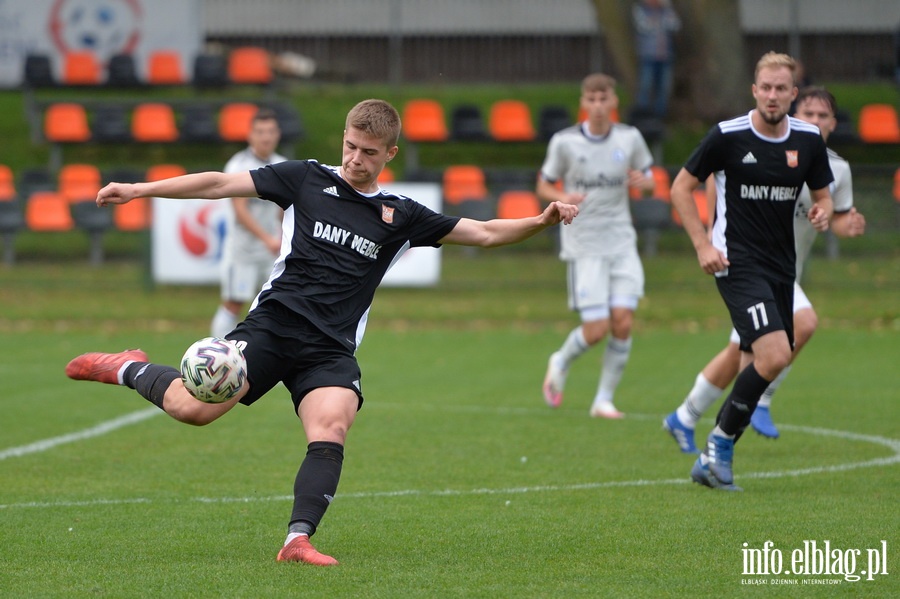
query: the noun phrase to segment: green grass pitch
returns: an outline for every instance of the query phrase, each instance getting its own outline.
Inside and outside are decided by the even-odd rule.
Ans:
[[[529,249],[478,254],[477,258],[446,251],[444,280],[436,290],[384,289],[376,299],[369,332],[359,352],[366,402],[349,437],[341,486],[314,542],[342,562],[337,569],[275,563],[290,511],[293,479],[306,444],[286,392],[280,387],[251,408],[239,407],[210,427],[192,428],[170,420],[128,389],[66,380],[62,367],[77,352],[141,346],[157,361],[174,363],[188,344],[204,334],[218,294],[214,288],[144,290],[133,265],[113,263],[96,270],[80,264],[61,268],[39,263],[0,271],[0,381],[0,597],[549,597],[828,596],[898,597],[900,449],[896,259],[815,264],[807,287],[823,324],[772,404],[783,437],[771,442],[749,431],[738,447],[734,469],[743,493],[714,492],[688,482],[693,457],[682,455],[660,426],[663,416],[679,404],[697,372],[727,339],[727,327],[713,286],[688,255],[647,260],[648,294],[639,313],[632,357],[616,399],[624,421],[593,420],[586,415],[599,375],[600,350],[595,349],[573,367],[562,407],[551,411],[539,396],[546,358],[575,321],[565,310],[563,268],[548,251]],[[856,570],[865,569],[866,549],[887,546],[886,574],[852,583],[839,576],[745,576],[742,549],[770,542],[786,556],[809,540],[863,553]],[[840,584],[773,590],[776,581],[841,580]],[[701,438],[712,425],[712,413],[697,430]],[[745,582],[766,579],[765,589]]]

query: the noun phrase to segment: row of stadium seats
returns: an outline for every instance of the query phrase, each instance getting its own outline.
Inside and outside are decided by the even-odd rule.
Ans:
[[[536,124],[530,107],[519,99],[504,99],[493,102],[486,119],[478,106],[467,104],[457,105],[450,110],[449,123],[444,107],[436,100],[424,98],[409,100],[402,109],[403,135],[408,142],[437,143],[451,141],[477,141],[522,142],[547,141],[556,132],[577,122],[567,107],[559,105],[548,105],[540,108]],[[583,115],[579,114],[578,120],[583,120]],[[614,120],[618,120],[617,113]]]
[[[480,219],[492,218],[495,214],[503,219],[536,214],[541,210],[540,204],[524,179],[508,188],[500,181],[490,182],[491,176],[477,165],[450,165],[443,170],[440,180],[445,209],[448,213]],[[651,169],[655,184],[653,192],[645,197],[637,188],[630,191],[632,215],[637,229],[645,234],[645,253],[655,253],[655,238],[659,231],[674,225],[681,227],[680,217],[671,205],[670,191],[671,175],[664,167],[654,165]],[[709,212],[705,190],[701,187],[693,194],[703,225],[709,225]],[[497,206],[491,206],[492,194],[488,191],[492,186],[496,189]]]
[[[215,142],[245,142],[250,129],[251,120],[261,106],[269,106],[277,113],[281,127],[283,141],[290,142],[303,137],[303,127],[299,114],[294,110],[280,103],[222,102],[196,101],[172,102],[122,102],[112,101],[91,103],[57,102],[44,106],[42,131],[44,139],[52,143],[121,142],[169,143],[180,141]]]
[[[450,111],[449,122],[444,107],[434,99],[421,98],[408,101],[403,109],[403,135],[408,142],[437,143],[451,141],[481,141],[518,142],[547,141],[555,132],[585,118],[582,110],[574,120],[569,109],[560,105],[547,105],[540,108],[536,121],[529,106],[520,100],[512,99],[498,100],[492,105],[486,119],[477,105],[457,105]],[[856,128],[845,111],[837,115],[838,124],[832,140],[837,143],[900,144],[900,120],[897,108],[889,104],[872,103],[862,107]],[[639,129],[650,145],[661,140],[665,132],[664,123],[651,115],[632,109],[627,121]],[[619,114],[615,113],[612,120],[619,122]]]
[[[13,172],[8,166],[0,164],[0,234],[3,238],[4,260],[8,265],[15,261],[15,237],[22,228],[37,232],[61,232],[79,229],[88,233],[91,241],[91,262],[97,264],[103,261],[103,235],[112,228],[122,231],[144,231],[150,227],[152,216],[148,199],[140,198],[123,205],[116,205],[110,210],[97,209],[95,202],[98,190],[108,181],[130,182],[159,180],[187,173],[183,166],[172,164],[158,164],[146,170],[121,169],[103,174],[96,166],[88,164],[70,164],[63,167],[55,178],[46,169],[29,169],[23,172],[17,185]]]
[[[150,53],[142,70],[138,68],[135,57],[130,54],[113,55],[105,66],[94,53],[89,51],[76,51],[65,54],[60,65],[54,65],[51,57],[45,54],[30,54],[26,56],[23,69],[23,82],[26,88],[42,88],[64,86],[95,86],[132,87],[144,85],[181,85],[190,84],[200,87],[220,87],[231,84],[238,85],[270,85],[274,79],[270,53],[262,47],[244,46],[230,50],[227,54],[198,54],[191,65],[184,65],[180,53],[170,50],[158,50]]]
[[[304,127],[300,115],[292,106],[279,102],[245,102],[188,100],[163,102],[105,101],[82,102],[55,102],[39,106],[31,118],[32,138],[35,142],[42,140],[51,144],[49,166],[55,170],[64,162],[63,147],[70,144],[95,143],[133,143],[164,144],[188,142],[193,143],[246,143],[252,119],[261,106],[274,109],[279,121],[283,153],[291,155],[293,143],[304,136]]]
[[[141,199],[106,210],[98,210],[94,203],[98,190],[108,181],[131,182],[162,179],[186,173],[186,168],[176,164],[155,165],[146,171],[123,169],[105,172],[90,164],[67,164],[53,177],[47,169],[27,169],[22,173],[17,186],[11,168],[0,164],[0,233],[5,239],[6,262],[14,261],[14,236],[22,227],[34,231],[67,231],[77,228],[87,231],[92,236],[92,261],[102,261],[102,234],[112,228],[122,231],[142,231],[150,228],[152,216],[148,200]],[[494,218],[517,218],[539,214],[543,207],[534,192],[535,173],[531,170],[487,171],[476,165],[454,163],[436,175],[411,173],[407,180],[431,181],[441,185],[445,213],[483,220]],[[645,237],[645,252],[654,253],[658,232],[672,225],[680,226],[680,220],[670,203],[670,174],[664,167],[654,166],[652,170],[656,186],[647,198],[635,190],[631,192],[632,212],[636,227]],[[705,192],[701,188],[695,192],[695,201],[703,223],[708,225],[709,217]],[[392,171],[386,168],[379,180],[387,188],[395,178]],[[900,202],[900,168],[894,188]]]

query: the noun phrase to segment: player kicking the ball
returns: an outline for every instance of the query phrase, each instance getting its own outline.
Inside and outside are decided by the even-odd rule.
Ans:
[[[360,370],[355,355],[376,289],[391,264],[409,247],[447,244],[492,247],[519,242],[559,223],[570,224],[578,211],[576,206],[553,202],[538,216],[519,219],[481,221],[440,215],[408,198],[380,189],[376,180],[388,161],[395,158],[401,125],[396,109],[382,100],[365,100],[351,109],[346,118],[340,167],[324,166],[312,160],[294,160],[239,173],[203,172],[150,183],[106,185],[96,197],[99,207],[125,203],[137,197],[204,198],[258,197],[275,203],[284,210],[281,250],[270,278],[252,304],[247,318],[225,337],[241,344],[247,365],[247,382],[233,399],[220,404],[201,403],[186,390],[178,369],[149,362],[143,351],[132,350],[116,354],[91,353],[77,357],[65,368],[69,378],[129,386],[178,421],[196,425],[208,425],[239,403],[251,405],[281,381],[288,388],[309,445],[294,483],[294,502],[285,542],[277,557],[278,561],[294,561],[323,566],[336,565],[337,560],[316,550],[309,542],[337,491],[347,434],[363,402]]]

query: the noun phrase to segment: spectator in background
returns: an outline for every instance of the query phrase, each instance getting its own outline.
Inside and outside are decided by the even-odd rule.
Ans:
[[[646,113],[650,113],[660,118],[665,118],[672,85],[672,68],[674,61],[674,34],[681,29],[681,21],[668,0],[639,0],[633,7],[632,13],[639,62],[638,89],[636,108]]]
[[[234,329],[242,315],[244,305],[254,299],[272,272],[272,267],[281,247],[282,210],[278,205],[258,198],[237,197],[231,199],[233,218],[229,224],[222,264],[221,279],[221,302],[211,322],[211,335],[222,338]],[[253,118],[248,138],[248,146],[234,155],[225,165],[224,173],[242,172],[281,162],[287,159],[276,152],[280,137],[279,125],[274,110],[265,108],[259,110]]]

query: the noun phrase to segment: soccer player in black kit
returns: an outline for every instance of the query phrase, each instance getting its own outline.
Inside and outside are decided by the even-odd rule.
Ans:
[[[125,203],[137,197],[202,198],[258,197],[274,202],[284,210],[281,251],[270,278],[254,302],[246,319],[225,337],[240,344],[247,361],[248,381],[234,398],[221,404],[202,403],[186,391],[178,369],[151,363],[144,352],[135,349],[115,354],[89,353],[74,358],[65,369],[69,378],[129,386],[178,421],[196,425],[208,425],[240,402],[249,406],[281,381],[289,390],[308,442],[307,452],[295,479],[293,508],[286,539],[276,559],[330,567],[338,561],[314,549],[309,540],[335,495],[342,467],[346,435],[364,401],[356,355],[376,288],[393,262],[409,247],[448,244],[494,247],[521,241],[555,224],[572,222],[579,208],[554,201],[539,216],[517,219],[478,221],[439,214],[412,200],[380,189],[376,178],[397,153],[401,122],[395,107],[381,100],[364,100],[351,109],[346,118],[340,167],[325,166],[313,160],[289,161],[239,173],[204,172],[150,183],[125,184],[111,183],[98,192],[97,206]]]
[[[716,277],[716,284],[741,340],[741,370],[718,415],[717,422],[691,472],[691,479],[707,487],[740,491],[733,481],[734,444],[748,425],[759,398],[772,380],[790,363],[793,344],[792,313],[796,258],[793,227],[794,212],[801,187],[808,185],[813,203],[807,217],[817,231],[826,231],[833,209],[829,186],[833,179],[824,142],[817,127],[787,115],[798,92],[794,79],[797,64],[789,55],[770,52],[758,60],[752,92],[757,106],[747,114],[715,125],[689,158],[673,182],[671,197],[695,248],[701,268]],[[691,192],[714,173],[717,200],[716,217],[710,236],[701,223]]]

